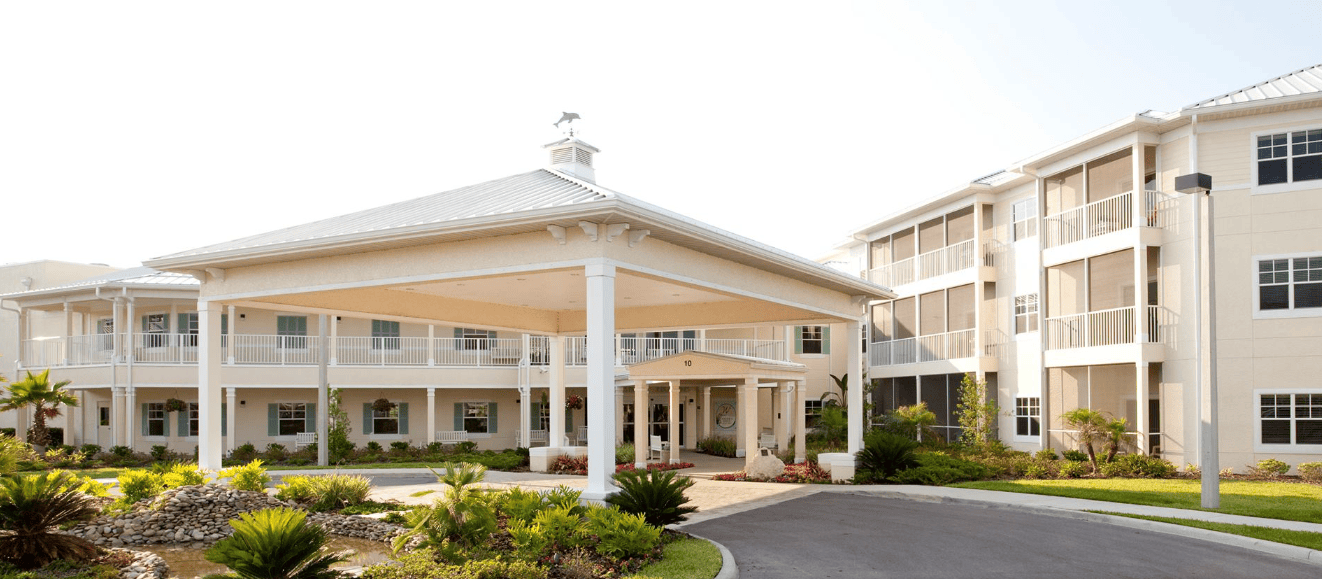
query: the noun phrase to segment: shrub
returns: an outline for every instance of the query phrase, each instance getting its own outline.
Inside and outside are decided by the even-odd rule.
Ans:
[[[466,454],[474,452],[478,445],[472,441],[464,441],[455,445],[455,451],[459,454]]]
[[[641,514],[649,525],[662,526],[681,522],[687,519],[687,515],[698,509],[684,506],[689,500],[684,491],[696,484],[690,478],[681,476],[677,477],[674,471],[629,470],[618,473],[614,477],[620,491],[607,496],[604,501],[616,506],[625,513]]]
[[[1309,462],[1298,464],[1297,469],[1302,479],[1309,482],[1322,482],[1322,462]]]
[[[426,449],[428,454],[435,455],[443,454],[444,452],[445,443],[439,442],[432,442],[427,445]]]
[[[408,442],[402,441],[395,441],[390,443],[391,452],[399,454],[407,454],[410,450],[410,446]]]
[[[374,441],[370,441],[366,444],[365,448],[368,452],[373,453],[379,453],[383,452],[383,448],[378,442]]]
[[[111,447],[109,452],[114,456],[118,458],[131,458],[133,455],[133,450],[126,446],[119,445]]]
[[[230,458],[241,463],[246,463],[258,458],[258,453],[254,445],[250,443],[245,443],[235,448],[231,453]]]
[[[219,478],[230,478],[229,486],[237,490],[242,490],[262,492],[271,479],[267,474],[260,459],[255,459],[245,465],[233,467],[221,470],[218,474]]]
[[[874,430],[865,437],[864,448],[856,454],[857,466],[855,482],[866,484],[885,480],[900,471],[917,465],[914,452],[920,443],[905,436],[881,430]]]
[[[1083,475],[1087,470],[1083,461],[1066,461],[1058,465],[1058,475],[1067,478],[1077,478]]]
[[[575,515],[580,516],[586,513],[586,509],[581,502],[581,491],[562,485],[560,485],[544,494],[547,506],[567,509]]]
[[[1087,453],[1077,450],[1067,450],[1062,453],[1063,458],[1068,461],[1077,462],[1084,462],[1089,460]]]
[[[98,445],[92,444],[84,444],[79,448],[79,452],[83,454],[88,457],[94,457],[102,452],[102,447]]]
[[[295,476],[285,477],[280,485],[275,486],[278,490],[276,497],[281,500],[288,500],[304,504],[309,504],[308,509],[312,511],[322,511],[339,509],[365,502],[372,487],[370,479],[357,475],[337,474],[321,476]]]
[[[940,452],[925,452],[916,455],[918,466],[900,471],[889,479],[893,482],[904,484],[916,484],[940,486],[962,481],[980,480],[990,477],[990,472],[986,467],[977,463],[952,457]]]
[[[587,457],[577,457],[561,455],[549,466],[548,472],[558,474],[568,474],[583,475],[587,473],[588,466]]]
[[[647,523],[643,515],[623,513],[614,508],[598,508],[590,510],[588,524],[582,529],[587,533],[597,538],[593,548],[598,554],[618,560],[642,556],[654,549],[660,540],[661,529]]]
[[[467,562],[462,565],[445,565],[436,563],[438,554],[430,549],[422,549],[397,556],[395,561],[389,561],[366,567],[362,574],[363,579],[547,579],[548,575],[546,569],[532,562],[524,561],[506,561],[495,559],[476,560]]]
[[[67,473],[47,473],[42,475],[0,478],[0,531],[0,561],[6,561],[22,569],[35,569],[57,559],[86,561],[96,556],[96,548],[85,539],[55,532],[55,528],[66,524],[92,519],[98,512],[86,495],[69,489],[75,480]]]
[[[737,445],[733,439],[716,436],[700,439],[697,444],[697,451],[716,456],[732,458],[736,456]]]
[[[533,521],[533,527],[539,530],[545,541],[553,548],[565,548],[579,546],[580,540],[576,533],[580,526],[581,522],[580,514],[575,512],[573,508],[561,506],[548,508],[538,512]]]
[[[320,525],[307,525],[305,513],[291,509],[277,508],[239,514],[240,518],[228,522],[234,531],[232,535],[220,541],[205,553],[205,558],[209,561],[227,566],[242,579],[327,579],[342,576],[339,572],[330,569],[330,565],[347,559],[343,554],[326,554],[323,548],[327,540],[326,532]]]
[[[173,488],[182,486],[199,485],[204,484],[207,471],[194,464],[179,463],[171,466],[168,472],[161,475],[163,484],[167,488]]]
[[[57,469],[50,471],[49,475],[68,474],[68,481],[65,489],[81,493],[89,496],[98,497],[107,497],[109,494],[109,485],[98,482],[90,477],[85,475],[80,476]]]
[[[137,469],[123,472],[117,477],[120,491],[124,496],[117,502],[123,505],[131,505],[145,499],[153,497],[161,493],[165,488],[164,480],[162,475],[145,470]]]
[[[615,447],[615,464],[619,465],[624,464],[630,464],[634,462],[636,457],[636,452],[634,444],[622,444]]]
[[[18,469],[18,462],[27,455],[30,450],[28,446],[24,443],[11,436],[4,435],[0,435],[0,476],[11,474]]]
[[[1260,460],[1256,465],[1247,465],[1249,475],[1256,478],[1277,479],[1283,477],[1290,467],[1287,463],[1274,458]]]
[[[484,479],[486,470],[484,466],[465,463],[447,463],[443,465],[445,470],[443,475],[432,470],[440,483],[446,485],[445,495],[430,506],[416,507],[406,516],[408,532],[395,538],[393,545],[396,553],[415,537],[422,537],[421,546],[437,548],[442,557],[452,561],[459,558],[458,549],[479,544],[487,539],[497,528],[496,512],[476,484]]]
[[[541,527],[529,521],[514,519],[510,519],[507,523],[506,530],[510,536],[510,540],[516,556],[528,560],[538,560],[545,554],[551,543]]]
[[[288,451],[286,447],[277,443],[270,443],[266,448],[264,455],[265,459],[270,462],[279,462],[285,460],[288,456]]]
[[[1045,448],[1037,451],[1033,456],[1038,460],[1051,461],[1057,460],[1058,456],[1054,449]]]
[[[151,458],[156,461],[163,461],[167,459],[169,455],[169,451],[167,445],[154,445],[151,449],[150,454]]]
[[[547,504],[546,496],[538,492],[526,490],[520,487],[513,487],[497,495],[496,500],[499,511],[504,514],[512,521],[521,521],[527,523],[531,523],[537,513],[544,509]]]
[[[1108,477],[1164,478],[1168,478],[1174,475],[1177,471],[1176,467],[1164,459],[1137,454],[1118,455],[1112,460],[1101,464],[1101,473]]]

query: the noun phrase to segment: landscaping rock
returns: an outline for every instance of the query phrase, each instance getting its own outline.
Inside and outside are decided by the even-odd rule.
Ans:
[[[169,489],[156,497],[135,504],[129,512],[113,516],[103,516],[68,529],[65,533],[85,538],[100,546],[145,545],[175,543],[191,543],[201,546],[212,544],[230,535],[233,529],[227,524],[229,520],[238,518],[239,513],[279,507],[298,508],[296,504],[280,501],[263,492],[239,491],[218,483]],[[365,517],[324,513],[308,513],[307,522],[320,525],[332,534],[386,542],[405,530],[400,526]]]
[[[108,551],[126,553],[132,557],[131,561],[120,569],[120,577],[124,579],[166,579],[169,574],[169,568],[164,559],[154,553],[146,551],[136,551],[125,549],[113,548]]]
[[[746,474],[749,479],[773,479],[783,474],[785,467],[783,462],[766,448],[761,448],[758,455],[751,460],[746,469]]]

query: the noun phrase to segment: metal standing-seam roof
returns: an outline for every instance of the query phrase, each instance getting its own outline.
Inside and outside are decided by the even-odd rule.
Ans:
[[[1190,109],[1204,108],[1222,105],[1257,101],[1322,92],[1322,63],[1292,72],[1239,90],[1198,102],[1185,108]]]
[[[60,293],[73,290],[97,287],[141,287],[145,286],[175,289],[195,288],[200,286],[200,281],[192,276],[180,273],[162,271],[148,267],[134,267],[47,288],[14,293],[1,296],[7,299],[44,294]]]
[[[159,257],[154,259],[167,259],[202,255],[233,250],[252,249],[267,246],[422,225],[584,203],[617,196],[613,191],[569,179],[551,170],[539,169],[533,171],[370,209]]]

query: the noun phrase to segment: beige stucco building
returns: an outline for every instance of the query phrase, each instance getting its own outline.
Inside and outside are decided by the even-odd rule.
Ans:
[[[1221,466],[1238,469],[1272,456],[1293,464],[1322,458],[1322,211],[1322,66],[1305,69],[1169,112],[1137,113],[854,231],[826,261],[894,289],[899,298],[871,306],[867,372],[879,383],[872,396],[882,410],[926,400],[949,435],[956,435],[954,388],[965,371],[988,380],[1003,411],[999,437],[1018,449],[1074,448],[1073,434],[1059,417],[1071,408],[1090,407],[1127,420],[1133,434],[1131,449],[1158,453],[1179,465],[1199,463],[1199,421],[1211,414],[1200,405],[1197,356],[1211,357],[1207,311],[1215,312],[1219,455]],[[1213,177],[1215,260],[1195,275],[1194,197],[1175,192],[1175,176],[1204,173]],[[1215,303],[1203,308],[1200,342],[1198,298],[1208,305],[1211,282],[1215,283]]]

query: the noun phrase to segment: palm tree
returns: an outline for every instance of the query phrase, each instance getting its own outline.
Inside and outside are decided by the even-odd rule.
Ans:
[[[10,383],[7,389],[9,397],[0,399],[0,411],[12,410],[29,406],[34,406],[32,427],[29,431],[29,443],[44,450],[51,440],[46,424],[46,420],[60,416],[60,404],[72,407],[78,405],[78,399],[72,394],[62,389],[71,383],[67,380],[53,384],[49,382],[49,368],[36,376],[30,371],[26,371],[26,377],[22,380]]]
[[[1099,471],[1094,445],[1095,442],[1106,438],[1108,432],[1106,419],[1100,411],[1084,408],[1077,408],[1061,415],[1068,425],[1077,430],[1080,443],[1084,445],[1095,474]]]
[[[35,569],[57,559],[85,561],[97,556],[96,547],[85,539],[57,532],[57,528],[65,524],[92,519],[100,511],[86,495],[72,488],[76,485],[73,475],[65,472],[53,472],[32,476],[0,476],[0,561],[11,563],[22,569]]]
[[[1127,425],[1127,420],[1123,418],[1110,420],[1105,423],[1107,456],[1106,458],[1107,462],[1112,461],[1117,453],[1122,442],[1129,437]]]

